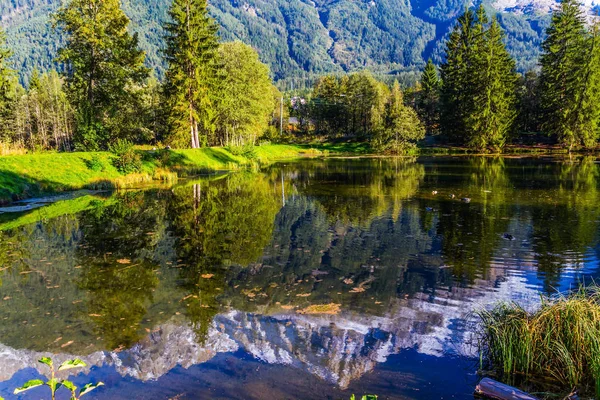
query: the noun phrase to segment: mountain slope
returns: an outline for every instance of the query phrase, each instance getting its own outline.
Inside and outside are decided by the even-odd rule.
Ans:
[[[417,70],[430,57],[439,62],[443,57],[443,42],[456,18],[464,9],[465,0],[211,0],[211,12],[221,27],[220,34],[224,40],[241,40],[254,46],[260,52],[262,60],[270,64],[275,80],[306,75],[355,70],[367,67],[379,72]],[[60,39],[52,30],[49,15],[60,5],[60,0],[0,0],[0,10],[3,25],[7,31],[10,45],[15,51],[14,64],[25,79],[35,67],[44,70],[51,67]],[[557,3],[553,0],[486,0],[490,12],[500,11],[499,18],[507,33],[507,41],[511,53],[517,57],[519,69],[524,70],[535,66],[544,32],[549,20],[548,12]],[[123,7],[132,20],[132,30],[139,31],[141,44],[148,54],[148,64],[160,72],[162,67],[159,50],[162,44],[161,22],[166,18],[169,0],[123,0]],[[593,0],[587,0],[589,8],[594,6]]]

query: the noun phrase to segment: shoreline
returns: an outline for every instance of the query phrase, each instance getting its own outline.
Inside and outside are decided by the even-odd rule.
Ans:
[[[170,183],[182,178],[187,178],[222,172],[228,172],[268,165],[274,162],[314,157],[349,157],[353,158],[368,157],[393,157],[393,155],[375,153],[362,143],[322,143],[320,144],[268,144],[254,147],[253,157],[237,155],[222,147],[175,150],[136,150],[143,156],[142,168],[139,172],[128,174],[120,174],[112,163],[115,156],[108,152],[38,153],[0,156],[0,206],[29,199],[58,195],[83,190],[111,190],[131,188],[146,184],[160,182]],[[471,153],[466,149],[446,146],[420,148],[413,154],[403,155],[407,157],[479,156],[490,157],[514,157],[565,156],[570,155],[557,147],[521,146],[511,146],[502,153]],[[102,166],[100,170],[93,170],[90,166],[90,162],[93,158],[100,161]],[[571,153],[575,156],[595,155],[599,153]]]

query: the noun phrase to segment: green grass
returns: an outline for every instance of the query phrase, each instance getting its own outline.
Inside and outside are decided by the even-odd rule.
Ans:
[[[253,159],[235,155],[222,148],[206,148],[194,150],[143,151],[143,167],[139,174],[122,175],[113,165],[113,155],[107,152],[91,153],[46,153],[8,156],[0,157],[0,203],[52,193],[88,188],[93,189],[100,189],[126,187],[154,180],[172,180],[177,176],[190,176],[205,172],[214,171],[233,170],[297,157],[323,155],[328,152],[306,145],[273,145],[256,146]],[[93,157],[101,162],[102,169],[91,167],[90,162]]]
[[[531,382],[546,382],[548,386],[557,388],[568,393],[575,387],[585,392],[594,393],[600,398],[600,286],[591,286],[580,290],[569,295],[551,299],[545,298],[540,309],[531,313],[514,304],[501,304],[491,311],[480,312],[483,326],[480,341],[482,362],[498,372],[511,383],[524,379]]]

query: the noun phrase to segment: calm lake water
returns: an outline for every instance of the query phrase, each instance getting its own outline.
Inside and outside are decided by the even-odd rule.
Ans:
[[[105,386],[85,397],[103,399],[231,398],[236,399],[348,399],[351,394],[375,393],[384,399],[470,399],[477,380],[476,311],[503,301],[516,301],[531,309],[539,303],[539,293],[555,293],[599,277],[600,168],[595,159],[437,157],[414,159],[348,159],[306,160],[275,165],[258,172],[242,172],[183,182],[176,186],[78,197],[21,214],[0,214],[0,396],[13,400],[12,391],[28,380],[42,377],[48,370],[36,360],[51,352],[56,362],[79,357],[89,365],[72,378],[77,385],[103,380]],[[48,398],[40,387],[29,392],[24,398]]]

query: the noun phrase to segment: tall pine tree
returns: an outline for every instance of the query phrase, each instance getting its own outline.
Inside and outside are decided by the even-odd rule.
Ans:
[[[165,24],[166,40],[165,58],[168,64],[166,75],[164,91],[167,106],[169,110],[169,139],[175,146],[198,148],[207,144],[215,130],[216,107],[215,106],[219,72],[217,50],[219,45],[217,35],[218,27],[208,14],[207,0],[173,0],[169,13],[171,21]]]
[[[504,33],[495,19],[490,24],[484,8],[480,6],[476,13],[468,9],[459,19],[457,25],[454,29],[447,44],[447,60],[442,66],[442,89],[441,93],[442,117],[442,129],[447,138],[457,144],[465,145],[483,151],[491,149],[497,150],[503,146],[514,123],[516,114],[515,105],[516,74],[514,61],[509,55],[503,42]]]
[[[120,137],[126,137],[131,134],[130,118],[134,117],[135,112],[129,105],[138,101],[132,88],[143,84],[147,77],[149,71],[144,65],[145,53],[138,48],[138,34],[131,35],[128,30],[129,20],[123,11],[119,0],[72,0],[57,11],[54,17],[54,25],[66,34],[66,45],[60,50],[58,60],[63,63],[66,77],[66,88],[77,115],[76,145],[80,148],[93,149],[107,148],[111,142]]]
[[[430,58],[421,76],[420,85],[421,83],[421,89],[418,95],[417,108],[419,114],[424,123],[427,132],[432,133],[437,133],[439,122],[439,100],[441,83],[436,66],[433,63]]]
[[[6,34],[0,27],[0,142],[15,142],[13,122],[17,99],[17,87],[18,85],[16,73],[12,68],[10,64],[10,59],[13,54],[11,50],[6,47]]]
[[[517,76],[515,72],[515,62],[508,53],[503,42],[504,34],[495,17],[491,24],[484,34],[480,57],[480,69],[476,76],[478,81],[472,109],[468,122],[468,127],[470,134],[469,145],[479,150],[493,149],[497,150],[503,147],[516,119],[516,90]]]
[[[583,103],[589,104],[585,94],[587,89],[592,87],[587,85],[594,73],[590,68],[595,58],[592,50],[597,45],[595,37],[590,39],[585,27],[585,20],[577,0],[563,0],[559,10],[554,13],[551,24],[547,31],[547,37],[542,46],[541,69],[540,84],[544,131],[555,138],[571,150],[580,145],[590,145],[591,139],[585,137],[591,133],[585,125],[585,119],[589,122],[593,120],[590,116],[588,107],[582,107]]]
[[[476,27],[477,22],[475,13],[471,10],[466,10],[464,14],[460,16],[447,42],[446,55],[446,60],[441,66],[442,89],[441,94],[441,129],[446,139],[457,144],[464,144],[468,142],[467,131],[467,119],[473,106],[473,67],[475,63],[475,50],[478,33]]]
[[[587,40],[587,52],[584,58],[581,93],[578,97],[578,114],[575,122],[574,133],[584,147],[591,148],[596,146],[599,138],[600,118],[600,22],[596,21],[594,24]]]

